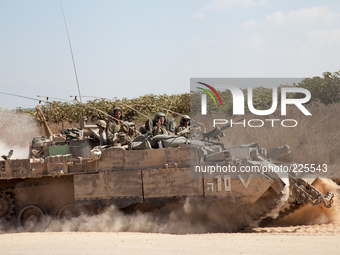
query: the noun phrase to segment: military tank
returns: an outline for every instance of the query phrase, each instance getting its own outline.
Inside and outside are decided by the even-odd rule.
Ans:
[[[139,145],[124,147],[102,145],[101,127],[96,125],[87,125],[85,119],[81,119],[80,128],[71,130],[62,135],[34,138],[30,146],[30,157],[25,159],[12,159],[9,155],[0,161],[0,221],[9,225],[33,228],[46,215],[61,218],[77,214],[84,210],[93,212],[113,205],[128,213],[156,211],[168,204],[187,201],[210,204],[227,202],[236,205],[246,205],[253,210],[252,218],[259,221],[274,211],[292,205],[278,216],[282,217],[302,204],[309,203],[313,205],[323,203],[325,207],[330,207],[333,201],[333,193],[322,194],[313,186],[313,182],[317,179],[317,175],[266,171],[263,170],[283,166],[275,160],[291,151],[287,145],[267,150],[255,143],[226,149],[222,142],[210,140],[211,135],[205,132],[204,139],[191,140],[176,136],[140,136],[136,141]],[[151,146],[138,146],[146,140]],[[252,172],[241,169],[258,169]]]

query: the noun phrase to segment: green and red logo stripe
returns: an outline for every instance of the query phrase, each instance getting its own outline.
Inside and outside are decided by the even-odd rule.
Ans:
[[[221,105],[222,107],[222,102],[220,97],[216,90],[211,86],[207,84],[200,82],[196,82],[207,87],[212,91],[214,92],[214,93],[217,97],[218,98]],[[217,106],[216,100],[215,99],[212,94],[211,94],[209,90],[199,87],[196,87],[199,89],[207,93],[213,100],[216,106]]]

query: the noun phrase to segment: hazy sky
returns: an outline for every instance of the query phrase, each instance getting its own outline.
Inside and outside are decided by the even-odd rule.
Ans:
[[[288,0],[177,0],[167,1],[151,0],[125,1],[103,0],[62,0],[73,50],[82,95],[120,98],[124,97],[131,98],[146,94],[169,94],[189,92],[190,78],[197,77],[305,77],[320,76],[325,71],[333,72],[340,70],[340,1]],[[71,95],[78,94],[71,55],[59,0],[0,0],[0,92],[12,93],[35,98],[39,95],[69,99]],[[36,101],[8,96],[0,95],[0,107],[14,108],[18,106],[27,107],[35,107]]]

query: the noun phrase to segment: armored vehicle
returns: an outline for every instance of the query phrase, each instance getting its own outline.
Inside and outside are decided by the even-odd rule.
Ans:
[[[259,147],[257,143],[230,148],[225,148],[224,143],[211,141],[205,136],[205,140],[188,140],[183,137],[169,136],[141,137],[160,148],[133,146],[126,147],[110,146],[100,146],[100,126],[88,125],[82,120],[79,129],[68,130],[64,135],[34,138],[30,147],[30,156],[26,159],[13,159],[9,156],[0,161],[0,220],[8,224],[33,227],[46,215],[62,218],[71,214],[76,215],[81,208],[92,211],[113,205],[130,213],[156,210],[169,203],[186,201],[210,203],[230,202],[232,204],[240,204],[249,205],[255,208],[254,220],[262,219],[274,209],[287,207],[287,203],[293,205],[285,213],[300,204],[307,203],[316,204],[323,203],[325,207],[330,207],[333,200],[333,193],[322,194],[312,185],[317,176],[313,175],[300,175],[278,171],[267,171],[280,165],[275,160],[280,156],[289,152],[289,146],[284,146],[268,150]]]

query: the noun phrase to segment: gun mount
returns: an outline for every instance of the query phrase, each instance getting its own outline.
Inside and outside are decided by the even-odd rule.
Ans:
[[[211,131],[202,133],[203,139],[204,140],[219,140],[217,141],[222,142],[222,140],[221,138],[225,136],[224,132],[222,131],[224,130],[230,127],[231,127],[231,123],[220,128],[217,126],[212,130]],[[234,122],[235,123],[239,122],[245,119],[243,118]]]

